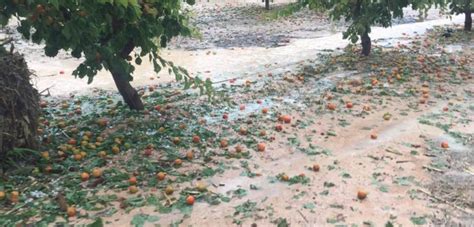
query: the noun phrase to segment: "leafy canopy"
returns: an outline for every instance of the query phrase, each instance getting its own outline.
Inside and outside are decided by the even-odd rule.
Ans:
[[[75,57],[85,59],[72,74],[81,78],[88,76],[90,84],[99,70],[113,67],[126,75],[132,75],[135,68],[131,61],[134,59],[135,64],[140,65],[145,57],[153,63],[155,71],[159,72],[162,68],[168,66],[170,73],[174,73],[177,80],[184,79],[188,87],[193,84],[210,86],[210,81],[203,82],[197,78],[191,78],[184,69],[178,67],[158,56],[159,48],[166,47],[167,43],[174,37],[180,35],[189,36],[194,31],[188,27],[188,18],[181,8],[183,3],[194,4],[194,0],[96,0],[92,1],[78,0],[2,0],[0,4],[0,25],[6,25],[11,17],[16,17],[20,22],[18,29],[25,38],[31,38],[33,42],[45,45],[45,55],[52,57],[56,56],[61,49],[68,51]],[[130,76],[129,80],[134,79]]]

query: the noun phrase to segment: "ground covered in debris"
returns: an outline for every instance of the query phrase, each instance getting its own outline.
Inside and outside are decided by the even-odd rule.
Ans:
[[[262,74],[252,79],[230,80],[217,89],[212,100],[183,90],[174,84],[143,87],[141,93],[147,109],[141,113],[127,110],[116,93],[101,91],[89,96],[74,96],[68,99],[46,98],[40,104],[43,110],[39,131],[43,136],[42,153],[34,153],[42,160],[34,166],[18,167],[15,171],[5,173],[0,185],[0,225],[62,223],[78,224],[149,225],[234,225],[281,226],[310,224],[363,226],[472,224],[473,210],[474,86],[473,34],[454,29],[449,38],[443,38],[446,28],[438,28],[424,36],[406,37],[393,47],[376,47],[371,57],[360,57],[356,48],[352,46],[319,56],[319,62],[303,62],[299,70],[278,74]]]

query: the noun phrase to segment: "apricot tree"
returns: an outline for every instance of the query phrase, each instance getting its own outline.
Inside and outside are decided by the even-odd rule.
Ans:
[[[110,71],[116,85],[126,104],[132,109],[141,110],[144,106],[135,88],[130,85],[136,65],[140,65],[144,59],[151,61],[157,73],[164,67],[168,67],[169,72],[174,74],[177,80],[184,80],[187,88],[192,85],[202,88],[210,88],[211,84],[209,80],[205,81],[190,77],[185,70],[160,57],[159,49],[166,46],[173,37],[180,35],[186,36],[191,34],[192,30],[187,26],[188,18],[182,9],[182,4],[194,4],[194,0],[103,0],[89,1],[67,0],[2,0],[0,4],[0,25],[6,25],[11,18],[15,17],[19,22],[18,31],[27,39],[39,44],[44,44],[44,51],[47,56],[53,57],[57,55],[60,50],[68,51],[73,57],[83,59],[83,61],[72,74],[80,78],[87,77],[90,84],[98,71],[104,69]]]
[[[334,20],[339,20],[343,18],[349,25],[343,35],[344,39],[348,39],[355,44],[360,38],[362,46],[362,54],[366,56],[370,54],[371,48],[371,40],[369,35],[372,26],[377,25],[384,27],[389,27],[392,23],[392,18],[403,17],[403,8],[409,5],[409,0],[399,0],[395,1],[387,0],[318,0],[305,0],[310,6],[323,7],[330,10],[329,13],[330,17]]]
[[[471,31],[472,29],[472,14],[474,11],[474,1],[472,0],[446,0],[448,1],[448,5],[451,11],[451,13],[456,14],[465,14],[464,30],[467,31]]]
[[[474,11],[474,0],[411,0],[411,4],[413,9],[419,10],[423,13],[426,13],[429,9],[433,7],[433,6],[441,8],[442,11],[447,11],[452,14],[458,15],[463,13],[465,16],[464,31],[472,31],[472,15],[471,15]]]

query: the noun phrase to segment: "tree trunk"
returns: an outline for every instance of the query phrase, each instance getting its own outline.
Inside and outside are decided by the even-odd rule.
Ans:
[[[466,9],[465,16],[465,21],[464,30],[467,31],[471,31],[472,29],[472,18],[471,11],[468,7],[468,9]]]
[[[114,66],[113,62],[107,62],[109,66],[109,70],[112,75],[117,88],[119,92],[130,109],[135,110],[143,110],[144,106],[142,101],[135,88],[132,87],[130,83],[129,76],[119,69]],[[122,59],[126,59],[135,47],[133,40],[129,40],[122,50],[118,54]]]
[[[130,81],[128,79],[128,75],[124,75],[123,73],[118,72],[111,69],[111,71],[114,81],[119,92],[130,109],[135,110],[143,110],[144,106],[142,101],[136,90],[130,85]]]
[[[370,54],[371,50],[371,40],[367,32],[365,32],[361,37],[362,50],[362,54],[365,56],[368,56]]]
[[[265,9],[268,10],[270,9],[270,0],[265,0]]]

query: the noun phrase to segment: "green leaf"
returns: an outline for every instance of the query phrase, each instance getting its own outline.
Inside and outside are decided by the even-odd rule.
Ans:
[[[427,223],[427,222],[424,216],[412,216],[410,219],[413,224],[418,225],[423,225]]]
[[[57,9],[59,9],[59,0],[49,0],[49,3],[55,7]]]
[[[105,226],[103,225],[103,221],[100,217],[98,218],[92,223],[88,225],[86,226],[88,227],[101,227]]]
[[[312,210],[313,209],[316,207],[314,203],[312,202],[310,202],[305,204],[304,203],[303,208]]]
[[[159,220],[160,219],[158,216],[154,216],[145,214],[138,214],[134,216],[131,221],[131,224],[136,227],[142,227],[147,222],[155,222]]]

